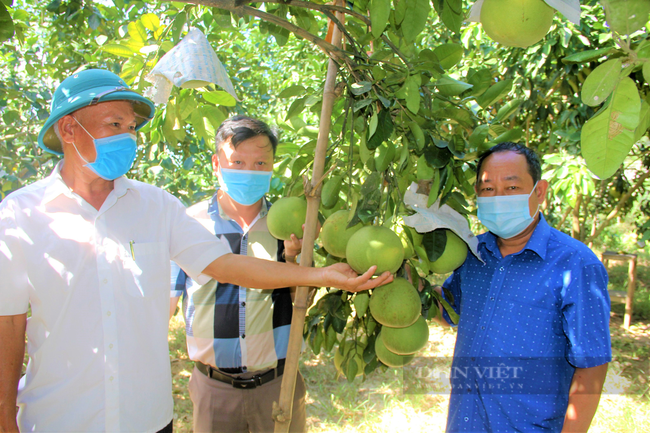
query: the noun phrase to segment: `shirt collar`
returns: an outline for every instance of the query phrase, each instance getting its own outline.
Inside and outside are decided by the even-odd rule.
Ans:
[[[64,163],[64,158],[56,164],[56,165],[50,176],[47,179],[47,183],[43,199],[43,203],[47,203],[62,195],[78,201],[81,198],[69,188],[62,178],[61,173],[61,169]],[[123,176],[114,180],[113,187],[113,192],[118,198],[124,196],[128,190],[138,191],[135,182]]]
[[[219,189],[218,187],[217,190],[210,201],[208,208],[208,215],[218,213],[219,217],[224,220],[232,220],[223,210],[219,205],[217,197]],[[266,198],[267,197],[262,197],[262,206],[260,211],[258,215],[255,220],[263,218],[266,216],[271,205]]]
[[[523,250],[515,254],[521,254],[523,251],[528,250],[535,252],[542,260],[546,260],[546,256],[548,241],[550,237],[550,227],[546,221],[542,213],[540,212],[540,219],[533,233],[529,239]],[[479,247],[482,243],[488,251],[495,255],[498,250],[497,236],[490,232],[486,232],[479,242]]]

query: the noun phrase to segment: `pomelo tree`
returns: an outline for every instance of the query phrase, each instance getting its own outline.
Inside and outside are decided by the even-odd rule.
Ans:
[[[620,215],[633,211],[641,231],[650,214],[645,198],[650,162],[647,132],[650,120],[647,98],[650,63],[647,2],[616,0],[583,3],[581,25],[573,25],[556,13],[549,33],[539,42],[525,48],[504,47],[488,39],[480,23],[464,23],[470,4],[461,0],[363,0],[341,6],[296,0],[255,2],[208,0],[172,2],[54,0],[48,3],[25,0],[2,0],[0,15],[0,63],[4,72],[0,82],[2,196],[49,173],[56,159],[36,148],[36,136],[48,112],[48,105],[55,84],[80,67],[103,67],[120,74],[132,87],[144,92],[151,84],[144,77],[192,26],[203,31],[227,68],[241,102],[216,86],[194,89],[174,88],[168,103],[159,106],[154,120],[141,131],[142,145],[130,176],[165,188],[190,205],[214,192],[210,161],[214,131],[226,117],[240,112],[259,117],[279,126],[283,132],[272,184],[272,196],[301,196],[304,192],[303,178],[313,167],[328,57],[339,64],[323,181],[339,183],[336,201],[330,192],[322,214],[350,209],[348,224],[395,226],[407,211],[402,202],[405,189],[414,181],[428,194],[430,203],[439,200],[469,218],[474,210],[473,187],[478,154],[500,141],[521,141],[544,155],[553,189],[546,211],[550,222],[589,243]],[[319,299],[306,320],[305,335],[314,351],[334,349],[339,341],[366,338],[362,359],[365,374],[380,366],[373,345],[381,328],[367,310],[357,315],[353,296],[332,291]],[[415,288],[421,278],[425,290],[420,293],[424,316],[432,302],[426,259],[442,254],[444,246],[427,233],[419,243],[425,246],[407,261]],[[341,358],[341,370],[353,381],[359,371],[357,355]],[[339,49],[332,43],[330,30],[335,26],[342,30],[345,44]],[[397,274],[407,276],[404,266]]]

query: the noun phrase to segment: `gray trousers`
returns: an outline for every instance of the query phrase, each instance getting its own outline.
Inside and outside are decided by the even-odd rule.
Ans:
[[[189,394],[194,406],[193,413],[193,428],[195,432],[246,433],[272,433],[274,429],[274,421],[272,417],[272,410],[273,402],[279,400],[282,376],[254,389],[239,389],[225,383],[210,378],[199,371],[195,367],[189,382]],[[290,432],[301,433],[306,431],[305,384],[300,372],[298,372],[296,382]]]

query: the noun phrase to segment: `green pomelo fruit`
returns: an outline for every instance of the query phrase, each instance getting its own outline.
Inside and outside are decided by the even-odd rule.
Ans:
[[[467,256],[468,251],[466,243],[451,230],[446,230],[447,239],[444,252],[436,261],[429,263],[430,270],[435,273],[441,274],[445,274],[453,271],[463,264]]]
[[[383,328],[375,340],[375,353],[380,361],[384,364],[390,367],[402,367],[406,365],[412,361],[415,355],[399,355],[394,353],[387,349],[383,341]]]
[[[401,355],[405,355],[414,354],[425,346],[428,341],[429,335],[429,329],[426,321],[423,316],[419,316],[416,322],[412,325],[405,328],[400,328],[382,327],[383,341],[387,349],[394,353]]]
[[[480,21],[486,33],[495,41],[508,46],[521,47],[527,47],[544,38],[551,26],[555,10],[546,4],[545,0],[485,0],[482,5],[480,15]]]
[[[303,238],[303,233],[302,226],[305,222],[307,207],[306,201],[298,197],[286,197],[278,200],[271,206],[267,215],[267,226],[270,234],[276,238],[282,240],[290,239],[292,232],[299,238]]]
[[[357,377],[363,375],[365,364],[363,360],[363,352],[367,344],[357,343],[356,348],[353,340],[348,340],[344,343],[340,343],[343,345],[343,352],[340,347],[336,351],[334,357],[334,362],[336,370],[345,377],[345,373],[342,368],[342,364],[345,359],[348,358],[348,363],[353,361],[357,363]]]
[[[329,209],[333,208],[336,204],[339,198],[339,193],[341,188],[342,182],[342,176],[335,175],[331,177],[328,181],[324,183],[321,192],[321,204],[325,209]]]
[[[331,255],[342,258],[346,258],[346,247],[350,238],[364,226],[360,222],[352,227],[347,228],[349,216],[349,211],[345,210],[341,210],[334,213],[325,221],[321,230],[320,237],[323,246],[327,251]]]
[[[417,291],[405,278],[395,278],[392,282],[374,289],[370,298],[369,306],[371,314],[375,320],[385,326],[397,328],[402,328],[407,327],[416,322],[421,315],[421,301]]]
[[[404,249],[398,235],[388,228],[379,226],[367,226],[362,228],[352,235],[349,239],[346,250],[346,257],[350,266],[359,273],[365,273],[372,265],[377,265],[375,276],[387,271],[393,273],[397,271],[401,265],[404,257]]]

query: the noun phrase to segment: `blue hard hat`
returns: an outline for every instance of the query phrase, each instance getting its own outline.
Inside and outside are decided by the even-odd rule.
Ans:
[[[46,151],[59,155],[63,155],[62,144],[56,135],[53,126],[64,116],[86,106],[97,104],[101,102],[120,100],[129,100],[134,102],[134,108],[137,118],[136,130],[138,130],[154,117],[155,109],[154,104],[148,99],[135,92],[117,75],[106,70],[98,69],[89,69],[74,74],[63,81],[58,87],[54,93],[51,106],[51,113],[40,132],[38,139],[39,146]]]

